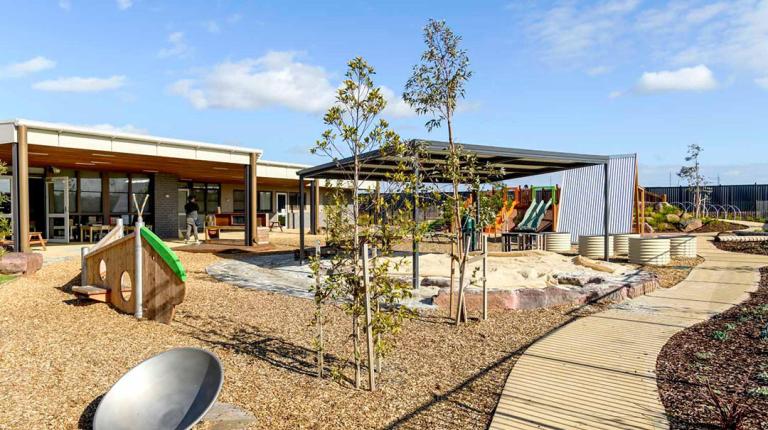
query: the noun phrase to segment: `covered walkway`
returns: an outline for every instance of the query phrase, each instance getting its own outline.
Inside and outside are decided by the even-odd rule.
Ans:
[[[669,338],[676,333],[744,301],[759,282],[759,268],[768,265],[768,256],[733,253],[718,250],[711,242],[712,236],[699,236],[699,253],[706,261],[696,267],[684,281],[671,289],[662,289],[596,314],[575,321],[537,342],[522,355],[509,375],[491,425],[490,429],[668,429],[665,411],[658,394],[655,372],[657,356]]]

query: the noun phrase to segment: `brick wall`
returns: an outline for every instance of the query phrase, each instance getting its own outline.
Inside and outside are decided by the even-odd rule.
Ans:
[[[154,232],[162,238],[170,239],[174,239],[178,238],[178,179],[176,176],[167,174],[156,174],[154,179],[154,206],[155,210],[154,219]]]

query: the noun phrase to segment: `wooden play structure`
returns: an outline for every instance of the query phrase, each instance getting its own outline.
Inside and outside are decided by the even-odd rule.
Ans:
[[[185,296],[186,273],[177,256],[163,241],[150,230],[144,226],[140,216],[136,226],[131,234],[125,236],[122,221],[118,223],[108,234],[91,249],[83,248],[81,286],[72,287],[73,294],[79,299],[87,299],[103,302],[122,312],[169,324],[173,319],[175,306],[181,303]]]

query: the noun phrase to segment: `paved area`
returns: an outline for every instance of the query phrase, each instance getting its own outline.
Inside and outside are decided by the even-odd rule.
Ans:
[[[669,428],[658,394],[655,375],[656,357],[669,338],[677,332],[743,301],[756,286],[759,279],[757,268],[768,265],[768,256],[731,253],[720,251],[711,244],[711,236],[700,236],[698,240],[699,253],[706,261],[693,270],[687,279],[673,288],[658,290],[648,295],[617,305],[606,311],[579,319],[544,338],[528,349],[519,359],[508,378],[491,425],[491,429],[647,429]]]

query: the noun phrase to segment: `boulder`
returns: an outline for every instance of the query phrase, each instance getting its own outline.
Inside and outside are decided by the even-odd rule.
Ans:
[[[651,233],[651,234],[655,232],[654,228],[648,223],[646,221],[644,224],[644,231],[647,233]]]
[[[576,265],[582,266],[598,271],[610,273],[612,273],[616,270],[614,268],[606,264],[600,262],[596,260],[592,259],[580,255],[573,258],[572,262]]]
[[[675,224],[680,222],[681,219],[679,215],[675,214],[667,214],[666,217],[666,221],[669,223]]]
[[[683,220],[687,220],[693,218],[693,214],[692,214],[688,212],[684,212],[681,217]]]
[[[7,274],[22,274],[27,275],[36,273],[42,266],[43,262],[43,258],[42,254],[36,253],[12,252],[3,254],[0,258],[0,273]]]
[[[682,224],[683,231],[687,233],[687,232],[691,232],[696,230],[702,227],[703,225],[702,221],[699,219],[694,218],[684,221]]]

